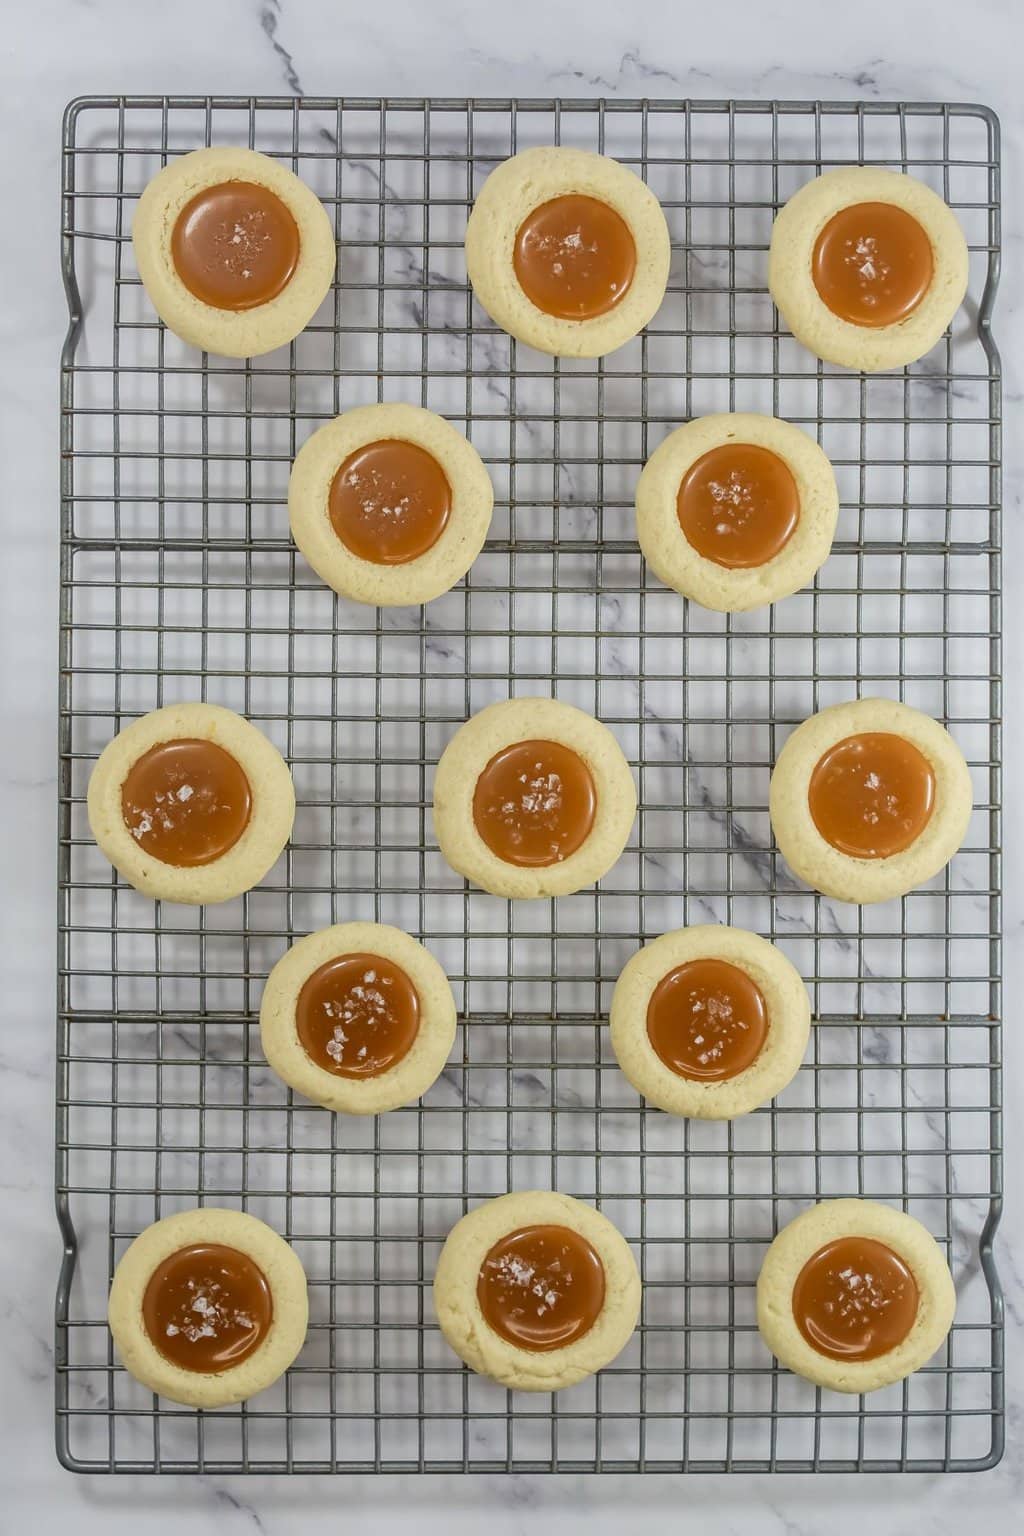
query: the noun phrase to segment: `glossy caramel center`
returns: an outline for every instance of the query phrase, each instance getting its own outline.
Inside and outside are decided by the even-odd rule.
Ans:
[[[906,850],[924,830],[934,810],[935,778],[931,765],[915,745],[896,733],[868,732],[843,739],[822,756],[814,768],[809,783],[808,800],[811,816],[822,837],[841,852],[855,858],[872,859],[888,857]]]
[[[404,564],[424,554],[437,542],[448,523],[451,510],[451,487],[439,461],[419,445],[399,439],[386,439],[360,447],[344,461],[336,473],[329,492],[329,516],[336,535],[357,557],[381,565]]]
[[[800,511],[798,487],[787,463],[777,454],[754,444],[726,443],[708,451],[688,469],[680,484],[677,497],[677,517],[687,541],[701,556],[729,569],[758,567],[775,557],[787,543],[797,527]]]
[[[478,1276],[477,1298],[486,1323],[506,1342],[531,1351],[542,1352],[573,1344],[593,1327],[601,1312],[605,1295],[605,1274],[601,1259],[590,1243],[573,1229],[558,1225],[536,1225],[513,1231],[493,1246],[485,1257]]]
[[[651,996],[647,1013],[647,1030],[653,1049],[665,1065],[682,1077],[699,1081],[720,1081],[732,1078],[750,1066],[763,1048],[768,1028],[768,1012],[763,994],[747,972],[728,962],[714,958],[701,958],[677,966],[663,977]]]
[[[620,302],[631,285],[636,270],[636,248],[630,228],[617,211],[597,198],[575,193],[557,197],[533,209],[517,231],[513,256],[515,273],[525,294],[536,307],[556,318],[586,320],[605,314]]]
[[[583,845],[593,826],[597,807],[596,789],[589,768],[580,756],[562,743],[546,740],[526,740],[510,745],[492,757],[477,780],[473,802],[473,817],[480,837],[498,858],[520,867],[544,867],[562,861]]]
[[[239,762],[229,753],[211,740],[184,738],[159,743],[140,756],[131,767],[122,785],[122,814],[128,830],[145,853],[177,868],[207,865],[226,854],[241,839],[252,814],[252,797],[249,782]]]
[[[919,222],[899,206],[881,201],[852,204],[836,213],[819,234],[812,256],[812,277],[819,295],[828,308],[841,319],[860,326],[875,328],[897,323],[915,312],[932,282],[934,262],[931,241]]]
[[[874,1239],[851,1236],[840,1238],[818,1250],[804,1265],[795,1282],[792,1297],[793,1316],[805,1340],[819,1352],[837,1360],[872,1360],[889,1352],[907,1337],[916,1319],[920,1296],[915,1278],[903,1259],[886,1245]]]
[[[279,296],[293,275],[299,259],[300,239],[295,219],[286,204],[265,186],[245,181],[231,181],[202,189],[181,211],[172,230],[171,255],[179,277],[192,294],[204,303],[223,310],[242,311],[262,305]]]
[[[202,1243],[188,1246],[170,1255],[153,1272],[144,1291],[142,1309],[145,1331],[158,1351],[175,1365],[193,1372],[220,1373],[243,1362],[264,1341],[273,1320],[273,1297],[265,1275],[248,1255],[225,1245]]]
[[[417,1035],[420,1019],[419,995],[407,973],[392,961],[370,953],[353,953],[330,960],[313,972],[303,985],[296,1004],[296,1027],[299,1041],[311,1060],[326,1071],[346,1078],[369,1078],[389,1070],[407,1055]]]

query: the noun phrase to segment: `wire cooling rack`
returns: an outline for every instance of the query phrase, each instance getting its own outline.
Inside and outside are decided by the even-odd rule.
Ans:
[[[63,361],[57,1207],[66,1250],[57,1300],[56,1417],[59,1458],[78,1471],[699,1470],[941,1470],[989,1467],[1002,1451],[1001,1309],[991,1249],[999,1194],[999,369],[989,325],[999,262],[998,123],[983,107],[836,103],[92,98],[69,107],[64,138],[63,257],[72,322]],[[461,249],[467,209],[491,166],[518,148],[553,141],[607,151],[639,170],[666,207],[674,248],[669,294],[647,333],[601,362],[549,360],[496,331],[470,299]],[[210,142],[250,144],[296,169],[336,220],[341,273],[312,325],[288,348],[246,365],[198,354],[160,327],[137,279],[128,232],[139,192],[168,157]],[[429,810],[435,760],[465,717],[508,694],[555,693],[606,720],[635,766],[642,806],[632,844],[599,889],[551,902],[512,904],[465,887],[438,855]],[[550,1185],[599,1204],[635,1246],[645,1279],[642,1328],[609,1370],[555,1397],[514,1395],[463,1370],[436,1329],[429,1286],[443,1237],[465,1209],[500,1191]],[[861,910],[809,894],[773,850],[766,809],[770,765],[791,728],[813,710],[859,693],[898,697],[948,722],[971,763],[976,805],[966,846],[943,876],[901,901]],[[373,400],[408,400],[442,412],[467,432],[490,466],[497,497],[492,537],[465,582],[424,609],[372,611],[334,597],[288,540],[285,485],[296,446],[337,411]],[[199,696],[244,711],[279,745],[292,765],[300,803],[292,843],[266,882],[242,899],[201,910],[152,903],[117,879],[90,840],[83,806],[88,772],[110,735],[144,710]],[[910,370],[864,378],[819,364],[780,328],[764,284],[773,211],[823,167],[867,161],[920,175],[955,207],[971,244],[970,294],[948,338]],[[843,498],[836,546],[812,588],[765,611],[726,617],[687,604],[646,574],[634,541],[632,494],[642,461],[686,417],[731,408],[775,412],[814,432],[835,465]],[[252,1404],[201,1415],[155,1399],[118,1366],[104,1320],[109,1275],[126,1245],[149,1221],[198,1202],[244,1206],[288,1236],[310,1275],[311,1332],[296,1367]],[[809,981],[817,1021],[805,1068],[773,1107],[726,1125],[647,1113],[614,1064],[604,1023],[613,980],[640,942],[676,925],[712,920],[751,927],[776,941]],[[775,1366],[755,1331],[754,1279],[774,1231],[812,1201],[850,1193],[888,1201],[919,1216],[944,1246],[958,1283],[958,1316],[946,1348],[914,1378],[862,1400],[822,1392]],[[264,976],[295,935],[355,917],[395,922],[422,938],[448,970],[461,1010],[451,1064],[421,1105],[366,1121],[294,1101],[261,1059],[256,1018]]]

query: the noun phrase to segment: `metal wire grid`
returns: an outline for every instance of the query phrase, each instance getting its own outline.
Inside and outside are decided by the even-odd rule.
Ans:
[[[63,360],[57,1206],[66,1249],[57,1301],[57,1449],[64,1465],[86,1471],[967,1469],[992,1465],[1002,1448],[1002,1315],[990,1244],[999,1211],[999,369],[989,327],[999,253],[998,123],[983,107],[887,104],[92,98],[69,107],[64,138],[63,255],[72,324]],[[496,332],[470,300],[460,248],[467,208],[491,165],[519,147],[553,141],[594,147],[632,163],[663,200],[675,243],[670,293],[646,335],[602,362],[550,361]],[[210,142],[242,142],[279,156],[317,190],[337,222],[341,274],[315,321],[291,347],[247,365],[199,356],[158,326],[138,283],[128,238],[135,198],[168,156]],[[970,760],[977,802],[967,846],[944,877],[899,902],[860,911],[817,898],[794,882],[772,848],[766,812],[769,767],[790,728],[812,710],[857,692],[896,695],[948,721]],[[636,769],[642,807],[633,844],[600,888],[551,903],[510,904],[464,887],[439,858],[428,812],[433,764],[458,723],[486,703],[511,693],[554,692],[608,721]],[[493,536],[464,584],[423,610],[364,611],[324,590],[288,541],[284,498],[290,459],[309,431],[339,410],[374,399],[412,399],[452,417],[485,455],[498,491]],[[467,1207],[505,1189],[549,1185],[597,1202],[636,1246],[646,1286],[642,1328],[611,1369],[556,1397],[517,1397],[460,1369],[436,1330],[428,1288],[443,1236]],[[268,732],[292,763],[300,803],[292,844],[264,885],[238,901],[198,912],[149,902],[115,878],[88,838],[83,794],[91,762],[115,730],[144,709],[196,696],[238,707]],[[772,212],[812,173],[868,160],[928,179],[956,208],[971,242],[971,294],[950,338],[905,373],[859,378],[816,363],[780,328],[763,283]],[[774,410],[813,431],[836,465],[843,501],[836,549],[811,590],[760,613],[722,617],[688,605],[646,575],[632,536],[631,492],[645,456],[681,418],[723,408]],[[103,1315],[110,1273],[125,1244],[150,1220],[199,1201],[245,1206],[287,1235],[309,1271],[312,1327],[288,1377],[249,1405],[202,1415],[156,1401],[115,1363]],[[774,1106],[729,1126],[644,1113],[611,1057],[603,1024],[613,979],[640,941],[685,922],[722,919],[776,940],[809,980],[817,1021],[806,1067]],[[809,1201],[849,1192],[892,1201],[923,1218],[950,1255],[961,1299],[947,1349],[911,1380],[862,1400],[828,1395],[776,1368],[755,1333],[752,1284],[770,1236]],[[261,982],[290,939],[326,922],[367,916],[408,926],[446,965],[462,1009],[452,1064],[421,1105],[364,1123],[294,1101],[261,1061],[256,1025]]]

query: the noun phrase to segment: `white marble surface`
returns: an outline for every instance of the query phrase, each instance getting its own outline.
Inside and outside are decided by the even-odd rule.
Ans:
[[[5,219],[0,324],[5,367],[0,388],[2,507],[5,535],[3,623],[3,844],[8,875],[2,929],[7,1005],[0,1051],[0,1183],[4,1238],[0,1268],[0,1531],[54,1530],[162,1532],[337,1530],[347,1514],[382,1531],[415,1522],[419,1529],[532,1531],[556,1520],[562,1529],[614,1529],[638,1515],[652,1530],[687,1529],[685,1513],[706,1532],[848,1533],[869,1524],[881,1536],[914,1531],[954,1532],[972,1517],[993,1536],[1019,1529],[1024,1482],[1019,1362],[1024,1331],[1024,1246],[1016,1117],[1009,1114],[1009,1209],[998,1244],[1010,1324],[1009,1451],[999,1470],[978,1478],[694,1478],[536,1478],[366,1479],[355,1481],[185,1480],[104,1482],[70,1478],[55,1466],[51,1435],[51,1302],[58,1247],[51,1206],[56,449],[56,366],[65,317],[56,258],[59,112],[69,96],[98,91],[453,95],[562,94],[908,98],[986,100],[1002,114],[1005,150],[1005,265],[996,323],[1006,369],[1006,507],[1007,677],[1021,675],[1022,460],[1014,424],[1022,397],[1021,164],[1024,124],[1018,77],[1024,18],[1015,0],[894,4],[870,0],[840,10],[807,0],[740,0],[715,8],[654,0],[635,6],[527,1],[505,8],[463,0],[377,0],[372,6],[319,0],[183,0],[165,7],[131,0],[21,0],[0,17]],[[1007,894],[1008,1102],[1019,1107],[1023,1070],[1012,1008],[1020,988],[1024,885],[1019,873],[1021,820],[1012,797],[1022,764],[1019,700],[1010,686],[1007,699]]]

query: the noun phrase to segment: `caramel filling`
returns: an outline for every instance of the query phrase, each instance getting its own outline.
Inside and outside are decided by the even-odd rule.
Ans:
[[[838,1360],[873,1360],[897,1347],[906,1338],[914,1324],[919,1306],[919,1292],[914,1276],[901,1257],[883,1243],[871,1238],[846,1236],[829,1243],[811,1256],[802,1268],[792,1289],[793,1318],[806,1341],[822,1354]]]
[[[763,994],[748,974],[737,966],[716,958],[701,958],[677,966],[662,978],[651,996],[647,1012],[647,1031],[653,1049],[664,1064],[684,1078],[700,1081],[723,1081],[734,1077],[751,1065],[765,1044],[769,1016]]]
[[[348,456],[339,468],[330,487],[328,507],[331,523],[338,538],[358,557],[377,564],[402,564],[418,558],[436,544],[450,519],[452,492],[441,464],[426,449],[405,440],[390,439],[367,444]]]
[[[181,868],[210,864],[227,853],[239,841],[249,823],[252,811],[252,796],[249,782],[240,764],[231,754],[210,740],[183,738],[156,744],[133,763],[122,785],[122,813],[126,826],[142,850],[165,863]]]
[[[628,224],[615,209],[595,198],[576,193],[559,196],[535,208],[522,223],[516,235],[513,255],[514,269],[521,288],[535,306],[552,317],[587,321],[610,311],[621,301],[633,281],[636,267],[636,246]]]
[[[197,1243],[176,1251],[158,1265],[148,1281],[142,1301],[144,1329],[158,1351],[175,1365],[189,1371],[217,1374],[237,1365],[249,1357],[266,1338],[273,1320],[273,1298],[267,1279],[254,1261],[241,1251],[219,1244]]]
[[[605,1300],[605,1274],[601,1259],[589,1242],[574,1230],[561,1225],[536,1225],[514,1231],[497,1242],[486,1255],[477,1278],[477,1300],[486,1323],[506,1342],[531,1351],[542,1352],[570,1345],[585,1335],[596,1324]]]
[[[245,181],[231,181],[202,189],[182,210],[176,221],[171,236],[171,255],[179,278],[198,300],[222,310],[243,311],[268,303],[282,292],[297,268],[301,241],[294,217],[284,202],[265,186]]]
[[[921,835],[934,810],[935,775],[929,762],[914,744],[892,732],[869,732],[845,738],[826,752],[815,766],[809,782],[808,800],[811,816],[822,837],[840,852],[856,858],[871,859],[885,858],[904,851]]]
[[[929,236],[918,221],[897,205],[881,202],[855,203],[839,211],[822,229],[812,253],[812,279],[822,301],[839,319],[864,327],[875,328],[897,323],[915,312],[927,292],[933,277],[933,252]]]
[[[726,443],[705,453],[688,469],[679,486],[677,498],[677,518],[688,543],[703,557],[727,569],[758,567],[775,557],[793,536],[801,510],[796,482],[786,462],[776,453],[754,444]]]
[[[473,797],[473,817],[479,835],[496,857],[520,867],[544,867],[562,861],[580,848],[591,832],[595,820],[597,800],[594,782],[587,764],[576,752],[557,741],[527,740],[510,745],[492,757],[479,776]]]
[[[299,1041],[311,1060],[322,1069],[346,1078],[371,1078],[389,1070],[407,1055],[418,1033],[421,1007],[417,991],[407,973],[391,960],[369,953],[353,953],[330,960],[313,972],[303,985],[296,1004],[296,1028]]]

